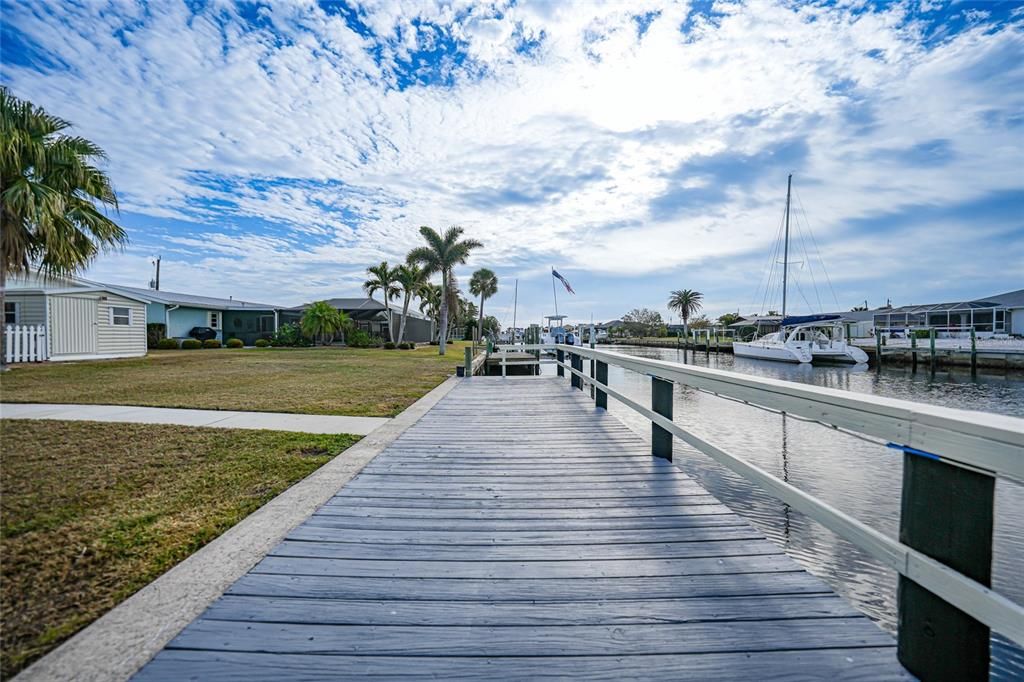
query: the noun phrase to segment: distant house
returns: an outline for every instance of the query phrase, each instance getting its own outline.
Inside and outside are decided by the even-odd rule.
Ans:
[[[146,311],[147,322],[166,324],[166,336],[180,339],[189,338],[190,331],[196,327],[209,327],[216,331],[218,339],[224,342],[232,338],[239,338],[247,345],[252,345],[257,339],[270,337],[278,328],[280,307],[269,304],[249,302],[230,298],[218,298],[158,290],[111,285],[106,285],[112,290],[130,295],[145,296],[149,301]]]
[[[745,339],[778,331],[781,325],[782,317],[777,315],[767,315],[763,316],[755,315],[750,315],[728,325],[728,329],[732,329],[737,338]]]
[[[147,354],[146,311],[149,299],[142,295],[120,291],[112,287],[69,278],[49,278],[32,275],[8,282],[5,288],[4,323],[10,330],[45,327],[45,353],[39,358],[60,361],[137,357]],[[9,335],[5,342],[13,343]]]
[[[905,330],[918,327],[935,329],[940,337],[969,334],[972,329],[980,337],[1012,335],[1024,335],[1024,288],[969,301],[912,305],[873,311],[873,326],[884,333],[899,334]]]
[[[332,306],[348,315],[357,328],[382,339],[389,339],[389,326],[393,325],[396,337],[401,323],[401,306],[392,303],[386,306],[380,301],[367,297],[353,297],[351,298],[333,298],[326,301]],[[423,343],[433,340],[435,331],[433,322],[414,308],[410,308],[406,324],[404,340]],[[304,310],[312,304],[306,304],[282,311],[282,322],[299,321]]]

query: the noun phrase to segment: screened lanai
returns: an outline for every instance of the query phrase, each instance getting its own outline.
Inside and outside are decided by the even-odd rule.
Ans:
[[[950,334],[959,333],[968,333],[973,329],[978,334],[1001,334],[1010,329],[1009,310],[995,303],[980,301],[966,301],[962,302],[905,306],[882,312],[876,312],[873,319],[875,328],[885,333],[896,332],[916,328],[935,328],[937,332]]]

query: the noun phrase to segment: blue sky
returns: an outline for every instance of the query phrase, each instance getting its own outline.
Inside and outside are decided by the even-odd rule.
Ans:
[[[512,283],[519,278],[519,320],[534,320],[552,311],[550,266],[567,276],[578,294],[559,294],[560,310],[575,319],[611,319],[638,305],[664,310],[670,289],[702,290],[709,314],[778,308],[777,277],[766,287],[790,172],[794,174],[797,235],[792,300],[797,311],[970,298],[1024,287],[1024,5],[1019,2],[631,2],[246,2],[2,1],[2,84],[76,124],[76,131],[104,146],[132,245],[97,261],[88,274],[99,280],[144,286],[151,275],[150,256],[163,255],[162,288],[286,304],[357,293],[367,264],[398,260],[418,241],[417,226],[459,224],[486,245],[458,275],[466,279],[474,267],[493,267],[502,286],[487,308],[510,324]]]

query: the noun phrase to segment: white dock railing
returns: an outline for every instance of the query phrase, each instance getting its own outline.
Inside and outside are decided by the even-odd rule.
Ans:
[[[35,362],[45,361],[48,357],[48,349],[46,337],[46,327],[42,325],[6,325],[4,339],[4,355],[6,363]]]
[[[1024,647],[1024,607],[928,554],[951,554],[958,562],[963,555],[973,574],[990,583],[994,479],[1000,477],[1024,482],[1024,419],[952,409],[632,356],[583,346],[529,346],[529,350],[556,349],[560,376],[569,371],[574,387],[593,386],[596,404],[606,408],[608,395],[652,421],[652,454],[670,459],[673,435],[853,543],[900,574],[900,659],[911,672],[923,678],[934,677],[935,666],[959,666],[973,679],[978,657],[984,656],[984,671],[988,669],[988,638],[966,635],[964,627],[991,628]],[[904,485],[900,540],[891,538],[749,462],[718,447],[672,421],[672,383],[679,383],[721,396],[811,419],[827,426],[871,436],[904,452]],[[652,376],[652,410],[608,385],[608,365]],[[590,375],[583,371],[583,358],[592,360]],[[922,596],[914,593],[918,585],[928,592]],[[943,633],[946,622],[960,620]],[[527,350],[522,346],[505,346],[510,350]]]

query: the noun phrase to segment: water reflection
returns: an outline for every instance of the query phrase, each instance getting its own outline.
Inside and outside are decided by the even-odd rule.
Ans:
[[[897,537],[902,475],[901,453],[824,426],[707,394],[688,387],[675,386],[675,421],[699,436],[755,464],[892,537]],[[752,521],[768,537],[785,548],[789,554],[890,631],[895,631],[897,575],[861,550],[677,440],[675,461],[723,502]],[[969,370],[937,371],[886,368],[880,372],[864,367],[818,367],[766,362],[730,356],[690,352],[685,357],[686,363],[855,392],[1024,417],[1024,373],[979,371],[973,377]],[[1024,561],[1024,487],[1002,480],[997,483],[993,573],[994,588],[1019,603],[1024,601],[1024,586],[1020,569]],[[1024,651],[994,636],[992,674],[994,679],[1024,679]],[[639,403],[650,407],[650,378],[609,366],[609,383]],[[614,350],[639,356],[683,363],[681,350],[621,346]],[[608,408],[643,436],[649,438],[650,422],[611,399]],[[545,374],[555,370],[546,365]]]

